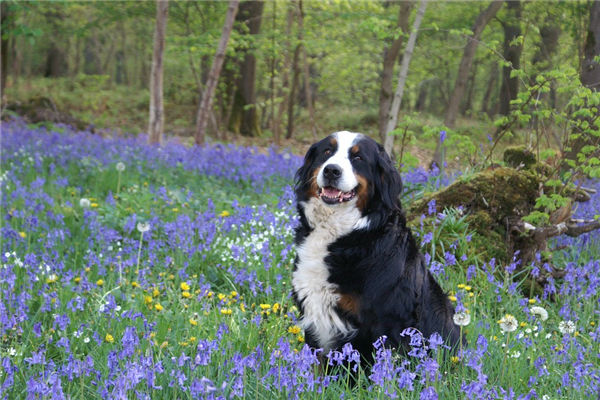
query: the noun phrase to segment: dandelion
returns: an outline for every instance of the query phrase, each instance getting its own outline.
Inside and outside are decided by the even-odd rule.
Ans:
[[[96,282],[97,286],[102,286],[104,283],[103,279],[98,279]]]
[[[137,230],[142,234],[150,230],[150,224],[148,223],[144,223],[141,222],[137,223]]]
[[[576,326],[574,322],[570,320],[566,320],[568,321],[561,321],[559,324],[558,328],[561,333],[561,334],[565,335],[566,334],[571,334],[575,333],[576,329]]]
[[[154,288],[152,294],[153,297],[158,297],[160,295],[160,291],[156,288]]]
[[[220,310],[221,314],[226,315],[230,315],[232,314],[232,310],[229,308],[223,308]]]
[[[183,291],[182,293],[182,297],[186,298],[190,298],[191,296],[190,292],[186,291]]]
[[[295,325],[288,328],[288,332],[295,335],[299,334],[301,332],[301,328],[299,326]]]
[[[21,231],[22,232],[19,232],[20,237],[25,238],[27,237],[25,236],[27,236],[25,232]]]
[[[469,325],[469,324],[471,320],[470,314],[467,312],[459,312],[454,314],[453,319],[454,323],[459,326],[461,327]]]
[[[113,343],[114,341],[114,337],[110,334],[107,333],[105,337],[105,341],[109,343]]]
[[[83,208],[89,208],[91,204],[90,200],[86,198],[81,198],[79,202],[80,207]]]
[[[536,318],[542,321],[546,321],[548,318],[548,312],[542,307],[538,306],[534,306],[530,308],[530,313]]]
[[[191,319],[190,317],[189,322],[192,326],[197,326],[198,322],[192,318]]]
[[[226,217],[230,215],[230,213],[226,210],[222,211],[219,215],[221,217]]]
[[[90,207],[93,208],[97,208],[99,206],[98,203],[93,202],[93,203],[90,204]]]
[[[516,330],[518,326],[518,322],[516,318],[510,314],[507,314],[502,318],[497,322],[501,325],[500,326],[501,330],[506,333],[512,332]]]
[[[150,296],[145,296],[144,299],[144,301],[146,305],[150,305],[153,301],[152,297]]]
[[[162,305],[160,303],[156,303],[158,304],[154,304],[156,305],[154,306],[157,311],[162,311],[164,309]]]
[[[137,229],[140,233],[140,237],[138,250],[137,263],[137,269],[139,269],[140,259],[141,255],[141,251],[144,233],[148,231],[150,228],[150,224],[148,223],[144,223],[141,222],[137,223]]]
[[[125,167],[124,163],[120,162],[119,161],[116,165],[116,169],[118,172],[117,191],[117,195],[119,194],[121,181],[121,175],[124,170],[125,170]]]
[[[181,290],[184,291],[188,291],[190,290],[190,286],[185,282],[181,282],[180,287]]]

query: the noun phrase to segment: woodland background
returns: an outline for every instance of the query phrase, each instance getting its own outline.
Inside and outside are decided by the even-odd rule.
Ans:
[[[302,153],[307,143],[340,129],[361,131],[383,139],[400,67],[419,4],[412,2],[370,1],[273,1],[264,2],[240,1],[208,118],[209,139],[259,145],[287,145]],[[568,71],[563,80],[579,80],[583,64],[597,56],[600,44],[590,41],[600,36],[599,2],[582,1],[554,2],[499,1],[493,2],[427,2],[405,82],[397,132],[402,138],[402,164],[410,166],[429,163],[441,131],[448,132],[450,152],[447,159],[456,164],[474,163],[481,157],[480,144],[498,135],[498,119],[515,110],[515,99],[543,73],[556,70]],[[2,1],[2,88],[4,108],[33,119],[75,123],[82,128],[107,129],[134,133],[147,131],[157,6],[156,2],[27,2]],[[169,1],[164,50],[164,132],[168,135],[193,136],[197,113],[221,34],[228,6],[224,1],[182,2]],[[506,143],[532,144],[535,119],[510,125]],[[547,91],[535,97],[551,109],[564,109],[572,96],[555,88],[561,85],[551,82]],[[543,146],[563,150],[567,131],[554,123],[543,131]],[[598,86],[600,68],[596,68],[596,77],[586,84]],[[472,59],[464,66],[467,51],[472,52]]]

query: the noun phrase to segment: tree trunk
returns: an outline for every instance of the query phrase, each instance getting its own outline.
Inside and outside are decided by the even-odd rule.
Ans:
[[[0,96],[4,96],[6,84],[8,69],[8,65],[9,43],[10,35],[6,33],[10,20],[8,7],[6,2],[2,2],[0,5],[0,25],[4,34],[2,35],[1,44],[1,49],[0,82]],[[0,106],[2,102],[0,98]]]
[[[511,107],[511,101],[517,98],[519,81],[516,76],[511,78],[511,74],[512,70],[520,69],[520,60],[522,49],[522,45],[512,43],[515,39],[521,35],[520,18],[521,20],[521,4],[520,0],[507,0],[508,17],[507,21],[503,23],[504,35],[504,46],[503,51],[504,59],[511,64],[503,67],[502,76],[502,82],[500,92],[500,115],[509,115]]]
[[[503,0],[493,0],[486,9],[479,14],[472,29],[472,35],[468,37],[458,71],[453,91],[452,91],[445,116],[444,125],[449,128],[454,127],[460,104],[464,94],[469,73],[481,35],[485,27],[496,14],[503,5]],[[442,143],[438,140],[433,158],[433,162],[442,168],[442,162],[441,157],[442,151],[441,147]]]
[[[597,92],[600,91],[600,64],[596,59],[600,54],[600,0],[595,0],[592,4],[590,11],[590,21],[586,36],[584,47],[584,58],[581,65],[580,78],[582,84],[592,90]],[[589,145],[596,146],[596,153],[600,153],[600,149],[599,144],[600,138],[590,135],[581,136],[575,140],[571,140],[569,144],[569,149],[565,155],[566,159],[577,160],[577,155],[585,145]]]
[[[163,58],[165,43],[165,37],[168,13],[168,0],[156,0],[156,23],[154,37],[154,46],[152,66],[150,81],[150,98],[149,115],[148,142],[151,144],[161,144],[164,125],[163,85]]]
[[[381,79],[379,107],[379,134],[382,142],[385,140],[386,130],[389,117],[389,113],[393,97],[393,77],[394,67],[404,40],[404,35],[408,35],[410,13],[414,2],[407,1],[400,3],[397,26],[397,30],[402,31],[397,33],[398,37],[384,47],[382,76]]]
[[[403,56],[401,67],[399,73],[398,83],[390,109],[386,129],[386,134],[384,144],[385,151],[391,156],[392,153],[394,137],[391,133],[396,128],[399,111],[403,95],[404,88],[413,51],[416,43],[416,39],[420,25],[426,10],[427,2],[426,0],[420,0],[419,7],[413,25]]]
[[[584,49],[584,58],[581,67],[580,78],[583,85],[595,91],[600,91],[600,63],[594,59],[600,55],[600,0],[595,0],[592,4],[590,12],[590,20],[589,27],[587,31]]]
[[[484,96],[482,100],[481,112],[487,114],[491,118],[493,114],[488,107],[489,107],[489,101],[493,92],[495,88],[498,75],[498,63],[494,60],[492,63],[490,75]]]
[[[287,21],[285,30],[286,40],[286,52],[284,57],[283,66],[282,86],[279,91],[279,97],[283,98],[280,103],[276,114],[273,121],[273,125],[275,140],[277,145],[281,145],[282,128],[281,123],[287,104],[290,100],[288,90],[292,56],[291,31],[294,19],[294,2],[288,7],[287,16]]]
[[[220,40],[208,77],[203,95],[199,105],[196,121],[195,141],[198,146],[204,144],[205,138],[205,133],[208,120],[211,113],[212,103],[217,84],[224,61],[226,48],[229,40],[238,8],[239,0],[230,0]]]
[[[318,130],[315,118],[314,107],[311,88],[310,87],[310,77],[307,50],[303,37],[303,25],[304,15],[302,3],[302,0],[299,0],[298,4],[299,8],[298,19],[298,36],[299,40],[302,45],[303,66],[304,82],[305,96],[309,117],[312,135],[315,140],[317,139],[317,132]]]
[[[292,68],[292,83],[290,91],[288,98],[287,111],[288,116],[286,138],[289,139],[292,137],[294,128],[294,107],[296,96],[296,92],[299,82],[299,69],[298,65],[299,61],[299,56],[301,48],[301,44],[298,44],[295,49],[294,52]]]
[[[244,56],[239,68],[240,73],[236,83],[232,113],[230,120],[230,130],[245,136],[256,136],[260,134],[260,127],[256,109],[256,95],[255,91],[256,69],[256,59],[251,49],[240,50]],[[262,14],[265,2],[248,0],[240,3],[236,21],[246,26],[240,33],[243,34],[255,35],[259,33],[262,20]]]
[[[478,69],[479,63],[476,59],[472,68],[472,72],[470,75],[468,82],[468,86],[467,95],[465,101],[461,105],[461,115],[465,115],[472,107],[472,101],[474,90],[476,83],[476,77]]]

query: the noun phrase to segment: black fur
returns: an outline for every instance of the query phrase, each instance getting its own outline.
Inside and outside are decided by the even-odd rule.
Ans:
[[[371,139],[362,136],[359,143],[360,159],[351,161],[355,173],[365,178],[368,183],[368,200],[362,210],[362,216],[368,216],[370,223],[366,229],[355,230],[330,244],[325,260],[329,273],[329,281],[337,286],[339,293],[354,297],[359,305],[357,313],[338,308],[336,313],[349,322],[358,330],[351,338],[339,337],[333,348],[338,349],[349,341],[366,361],[372,361],[373,342],[383,335],[387,336],[387,344],[393,347],[403,347],[405,339],[400,335],[405,328],[414,327],[427,337],[436,332],[440,333],[450,346],[456,346],[461,339],[459,329],[453,322],[454,310],[448,298],[427,268],[410,231],[406,225],[399,198],[402,187],[400,175],[381,146]],[[311,146],[304,159],[304,165],[297,171],[295,188],[301,224],[296,228],[296,245],[302,244],[312,232],[300,203],[308,201],[311,196],[311,176],[331,156],[326,154],[326,150],[336,151],[329,137]],[[307,331],[306,342],[313,347],[321,347],[314,336]],[[303,307],[294,290],[294,297],[302,313]]]

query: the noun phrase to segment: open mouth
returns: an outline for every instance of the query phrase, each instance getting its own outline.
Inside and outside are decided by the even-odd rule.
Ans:
[[[335,204],[349,201],[353,199],[356,195],[356,190],[354,189],[348,192],[344,192],[334,187],[330,186],[325,186],[327,187],[320,188],[318,194],[323,201],[328,204]]]

